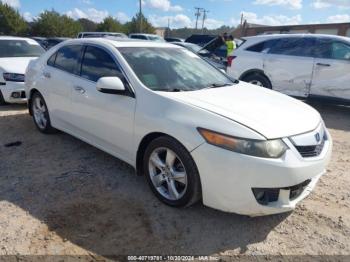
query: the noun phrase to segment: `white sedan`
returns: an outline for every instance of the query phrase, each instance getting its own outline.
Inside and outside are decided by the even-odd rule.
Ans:
[[[201,199],[205,205],[221,210],[254,216],[285,212],[293,209],[297,203],[309,194],[325,171],[331,155],[332,140],[318,112],[304,103],[279,93],[242,82],[233,80],[193,53],[183,48],[169,44],[128,40],[93,39],[69,40],[51,49],[37,60],[30,63],[26,73],[26,93],[29,99],[28,104],[36,126],[42,133],[50,133],[58,129],[68,133],[127,162],[135,168],[139,174],[144,174],[154,194],[163,202],[172,206],[188,206]]]
[[[11,37],[1,36],[0,39],[0,105],[7,103],[26,103],[24,80],[25,76],[24,73],[28,64],[31,60],[35,59],[46,51],[34,40],[27,38]]]

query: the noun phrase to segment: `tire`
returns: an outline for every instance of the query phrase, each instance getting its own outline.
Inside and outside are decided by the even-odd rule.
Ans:
[[[0,106],[6,105],[8,103],[6,103],[2,94],[1,89],[0,92]]]
[[[173,138],[167,136],[163,136],[154,140],[148,145],[143,158],[143,164],[144,170],[148,183],[156,197],[169,206],[180,207],[190,206],[197,202],[201,197],[201,185],[198,170],[194,161],[186,148]],[[175,189],[177,193],[177,195],[173,189]]]
[[[57,130],[51,126],[51,123],[48,108],[45,101],[43,97],[40,93],[36,92],[32,95],[31,100],[31,109],[33,116],[33,120],[38,130],[43,133],[48,134],[55,133]]]
[[[242,81],[246,82],[263,87],[270,89],[272,89],[272,86],[268,78],[261,74],[257,73],[256,74],[252,74],[247,76],[242,79]]]

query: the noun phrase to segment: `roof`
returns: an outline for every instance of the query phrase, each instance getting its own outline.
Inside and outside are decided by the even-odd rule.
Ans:
[[[336,35],[318,34],[263,34],[261,35],[245,37],[243,37],[241,38],[247,39],[266,38],[266,39],[271,38],[292,37],[305,37],[324,38],[335,38],[349,41],[349,38],[347,37],[340,36]]]
[[[0,36],[0,40],[33,40],[30,38],[21,37],[13,36]]]
[[[350,25],[350,22],[346,22],[342,23],[331,23],[313,24],[304,24],[280,25],[263,25],[247,23],[248,27],[251,28],[259,28],[263,27],[268,28],[273,28],[290,27],[306,27],[321,26],[319,25],[326,26],[331,26],[346,25]]]
[[[127,38],[128,39],[120,38],[89,38],[81,38],[77,39],[74,39],[68,40],[64,43],[76,43],[85,44],[83,43],[107,44],[112,45],[116,47],[175,47],[171,43],[163,42],[146,41]]]
[[[151,36],[159,36],[155,34],[138,33],[131,33],[130,35],[129,33],[129,37],[131,35],[138,35]]]

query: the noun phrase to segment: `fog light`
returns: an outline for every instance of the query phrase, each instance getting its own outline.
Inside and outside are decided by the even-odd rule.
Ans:
[[[21,97],[21,93],[19,92],[14,92],[10,95],[14,98],[16,98],[16,99]]]

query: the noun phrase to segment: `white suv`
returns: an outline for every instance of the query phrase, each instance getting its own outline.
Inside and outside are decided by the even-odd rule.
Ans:
[[[266,35],[243,38],[244,42],[234,53],[234,60],[227,70],[229,75],[247,82],[275,90],[292,96],[308,98],[318,98],[329,99],[341,102],[350,102],[350,38],[326,35],[298,34],[291,35]]]

